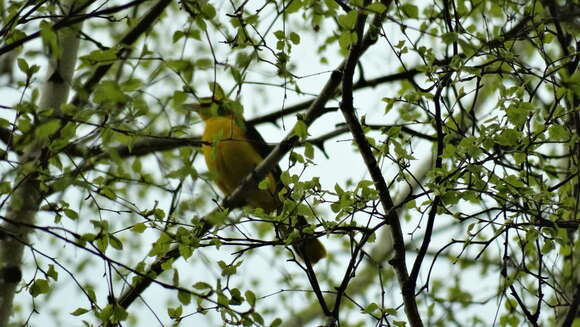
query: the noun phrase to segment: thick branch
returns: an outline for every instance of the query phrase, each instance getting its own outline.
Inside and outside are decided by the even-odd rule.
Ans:
[[[100,147],[95,147],[87,149],[80,147],[73,146],[65,149],[64,152],[69,155],[75,157],[98,157],[96,161],[100,160],[108,156],[109,153],[113,152],[121,158],[144,156],[153,153],[172,150],[186,146],[200,147],[202,144],[201,138],[197,136],[184,138],[160,137],[145,136],[131,146],[122,145],[114,148],[106,150]]]

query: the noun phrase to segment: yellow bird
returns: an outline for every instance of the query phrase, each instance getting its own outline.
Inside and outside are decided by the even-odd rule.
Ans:
[[[269,153],[271,149],[256,129],[251,126],[246,125],[241,114],[241,106],[233,101],[215,96],[211,98],[202,98],[200,103],[192,105],[194,110],[199,113],[205,123],[205,127],[202,138],[203,143],[202,149],[208,169],[213,176],[216,183],[226,196],[230,194],[239,186],[242,181]],[[267,189],[254,188],[248,191],[244,197],[245,204],[256,208],[260,208],[269,213],[274,212],[282,207],[278,194],[282,186],[280,179],[281,169],[277,166],[264,178],[269,180]],[[320,241],[308,235],[304,235],[302,240],[295,242],[293,246],[301,258],[311,264],[315,264],[326,255],[326,250]],[[298,229],[308,224],[303,216],[297,216],[293,226]],[[287,227],[281,229],[283,235],[289,234]]]

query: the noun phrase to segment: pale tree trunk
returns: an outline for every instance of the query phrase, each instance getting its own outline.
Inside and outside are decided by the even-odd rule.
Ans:
[[[19,50],[14,50],[7,53],[2,56],[0,56],[0,77],[5,76],[11,81],[15,80],[14,79],[13,75],[15,63],[15,61],[18,56],[20,52]]]
[[[5,76],[12,82],[13,80],[13,73],[14,69],[13,69],[16,58],[21,50],[17,49],[0,56],[0,77]],[[0,0],[0,16],[4,21],[7,11],[6,4],[6,0]]]
[[[34,140],[26,147],[18,158],[20,165],[16,170],[16,175],[13,191],[0,230],[0,326],[7,326],[12,310],[13,301],[17,287],[22,276],[22,259],[25,247],[29,241],[29,235],[32,230],[29,226],[34,223],[34,219],[42,200],[42,195],[39,188],[38,171],[45,168],[48,157],[47,141]],[[40,110],[52,108],[58,113],[60,106],[66,102],[70,90],[79,44],[78,32],[80,25],[62,29],[57,32],[61,52],[59,57],[51,56],[48,69],[46,81],[43,86],[39,106]],[[74,7],[78,7],[79,1],[73,0],[65,0],[61,5],[65,15],[75,11]],[[36,121],[37,126],[45,121]]]

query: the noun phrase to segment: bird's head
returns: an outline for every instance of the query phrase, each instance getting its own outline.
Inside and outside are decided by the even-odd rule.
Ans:
[[[243,112],[242,106],[237,102],[224,97],[218,97],[214,96],[212,97],[207,97],[199,98],[199,101],[197,103],[193,103],[185,104],[186,108],[194,111],[200,115],[203,120],[206,120],[212,117],[221,116],[228,116],[241,117]]]

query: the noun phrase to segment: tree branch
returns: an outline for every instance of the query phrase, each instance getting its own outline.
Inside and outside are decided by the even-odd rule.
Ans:
[[[391,230],[394,243],[394,257],[390,262],[395,270],[402,292],[405,310],[408,319],[411,326],[415,327],[419,327],[423,326],[416,302],[413,288],[409,287],[409,277],[406,265],[405,254],[405,243],[400,222],[394,207],[387,185],[360,124],[354,113],[353,98],[353,76],[356,65],[362,53],[360,43],[358,43],[351,48],[344,70],[343,81],[343,93],[342,102],[340,108],[343,114],[345,120],[352,134],[363,159],[379,193],[379,197],[389,225],[391,226]]]

